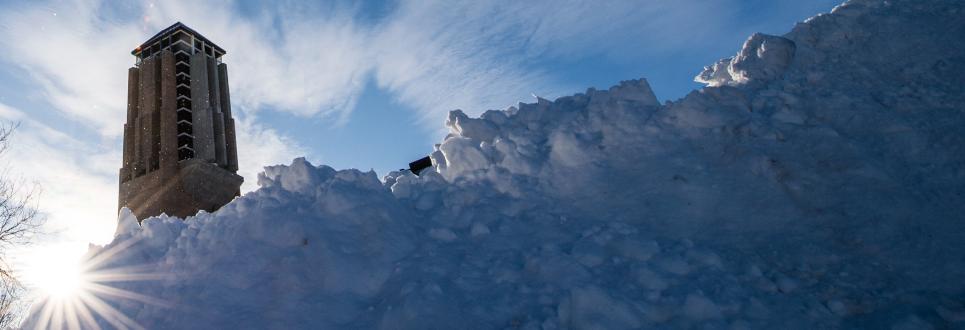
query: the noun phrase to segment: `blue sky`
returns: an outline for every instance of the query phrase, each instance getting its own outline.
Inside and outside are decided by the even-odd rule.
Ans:
[[[221,1],[173,1],[154,2],[72,1],[0,3],[0,119],[22,123],[11,150],[1,160],[11,174],[43,188],[39,206],[50,219],[49,227],[57,241],[83,247],[85,242],[104,243],[113,235],[126,93],[126,71],[135,61],[128,51],[175,20],[187,24],[226,49],[233,108],[238,120],[241,173],[246,179],[243,191],[254,189],[261,166],[287,162],[302,155],[314,163],[341,168],[374,169],[381,176],[431,152],[447,133],[443,124],[448,110],[461,109],[472,115],[533,100],[533,94],[549,99],[584,91],[587,87],[607,88],[623,80],[647,77],[660,100],[674,100],[699,87],[692,79],[706,65],[736,52],[751,33],[785,34],[797,22],[830,9],[839,1],[750,0],[602,1],[373,1],[369,2]]]

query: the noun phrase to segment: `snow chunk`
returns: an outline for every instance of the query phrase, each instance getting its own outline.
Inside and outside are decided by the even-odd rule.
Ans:
[[[471,230],[470,235],[474,237],[479,236],[486,235],[490,234],[490,230],[485,224],[479,223],[474,223],[471,228]]]
[[[707,67],[695,78],[696,82],[704,83],[711,87],[730,85],[746,84],[753,81],[764,82],[780,77],[787,68],[794,57],[796,46],[794,42],[786,38],[756,33],[745,42],[740,52],[734,57],[720,60],[711,66]]]
[[[705,67],[703,71],[698,74],[694,79],[695,82],[702,83],[710,87],[715,87],[727,85],[733,82],[733,78],[730,73],[729,67],[734,59],[733,56],[716,61],[713,65]]]
[[[454,232],[448,229],[444,228],[434,228],[429,231],[429,236],[438,240],[448,242],[456,240],[458,237]]]
[[[793,41],[780,37],[756,33],[747,40],[739,54],[731,61],[728,71],[736,83],[746,83],[753,80],[767,81],[778,77],[783,74],[793,58],[796,46]]]
[[[114,236],[126,236],[134,234],[140,227],[140,225],[136,218],[133,214],[131,210],[124,206],[119,212],[118,219],[118,223],[115,232]]]
[[[615,99],[625,100],[638,102],[642,105],[647,106],[659,106],[660,104],[646,79],[633,80],[621,81],[619,85],[612,87],[609,91],[609,96]]]
[[[721,318],[722,316],[720,309],[714,302],[700,294],[688,294],[684,303],[683,312],[686,317],[696,320],[714,319]]]
[[[625,329],[642,327],[642,321],[638,318],[639,313],[627,304],[610,296],[603,290],[597,287],[588,287],[571,290],[569,297],[559,307],[560,318],[565,328],[580,329]]]

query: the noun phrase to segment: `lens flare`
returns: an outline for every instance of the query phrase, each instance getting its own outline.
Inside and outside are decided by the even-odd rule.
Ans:
[[[152,297],[118,288],[117,284],[124,282],[160,280],[165,277],[159,274],[146,272],[147,267],[134,267],[112,268],[103,263],[128,249],[137,242],[130,240],[106,249],[95,249],[83,256],[73,255],[63,249],[54,249],[40,250],[26,266],[23,276],[26,283],[34,291],[33,298],[35,302],[31,309],[27,324],[37,329],[65,328],[70,329],[99,329],[105,324],[118,329],[144,329],[134,321],[106,302],[109,300],[129,300],[146,304],[168,306],[165,302]]]

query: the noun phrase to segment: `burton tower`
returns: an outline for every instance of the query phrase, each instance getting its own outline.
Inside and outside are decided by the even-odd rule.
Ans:
[[[124,126],[123,149],[123,161],[119,176],[119,208],[127,206],[139,220],[164,213],[180,217],[193,215],[200,210],[213,212],[239,195],[243,178],[237,174],[238,160],[234,121],[231,112],[226,65],[221,60],[226,51],[184,24],[178,22],[156,34],[131,52],[136,58],[135,66],[129,69],[127,120]]]

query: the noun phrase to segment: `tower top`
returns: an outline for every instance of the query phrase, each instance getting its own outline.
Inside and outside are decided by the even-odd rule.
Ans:
[[[193,48],[193,53],[202,53],[215,58],[219,58],[227,52],[199,33],[180,22],[177,22],[172,25],[162,30],[133,50],[132,49],[131,54],[141,59],[147,58],[159,52],[163,49],[167,49],[177,43],[181,42],[185,48]]]

